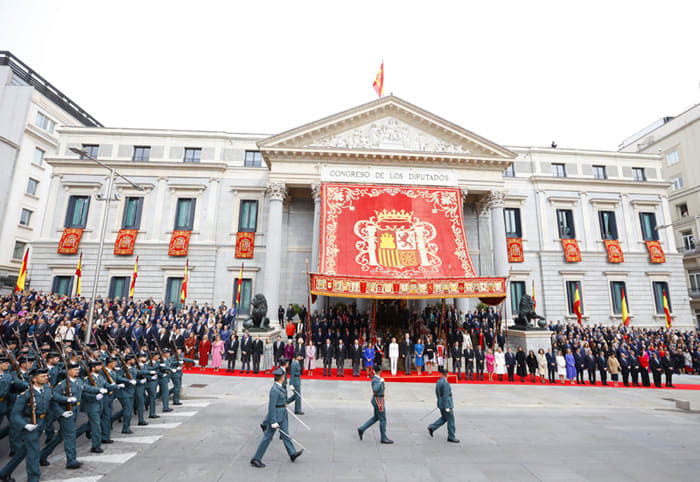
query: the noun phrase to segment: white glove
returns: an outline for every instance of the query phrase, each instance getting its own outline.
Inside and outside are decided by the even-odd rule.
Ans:
[[[156,380],[158,377],[155,375],[151,377],[152,380]]]
[[[172,374],[173,373],[176,373],[178,371],[175,369],[171,369]]]
[[[61,416],[64,418],[70,418],[73,414],[73,412],[71,411],[64,411]]]
[[[125,385],[122,383],[118,384],[117,387],[121,389],[125,388]]]
[[[35,424],[26,424],[23,428],[29,432],[30,432],[34,430],[39,426]]]
[[[152,369],[149,373],[152,375],[154,375],[157,373],[153,370]]]
[[[108,390],[105,388],[100,388],[100,394],[104,394],[108,393]]]
[[[273,423],[272,425],[271,423],[271,428],[276,429],[278,429],[280,425],[278,424],[280,423]]]
[[[444,410],[448,413],[452,412],[451,411],[451,410],[452,409],[448,408]]]
[[[69,403],[73,403],[77,402],[77,399],[78,398],[70,396],[72,397],[67,398],[67,402]]]
[[[160,364],[161,367],[165,367],[166,365],[163,363]]]
[[[146,380],[145,379],[141,379],[140,382],[141,384],[145,384],[146,382]]]
[[[103,398],[103,394],[101,393],[100,393],[96,395],[96,400],[98,400],[98,401],[102,399]]]
[[[136,385],[136,380],[132,379],[128,381],[130,382],[129,383],[132,385]]]
[[[385,382],[384,378],[380,378],[381,382],[384,383]]]

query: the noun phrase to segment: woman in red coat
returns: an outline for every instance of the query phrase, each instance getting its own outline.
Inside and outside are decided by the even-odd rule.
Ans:
[[[199,360],[200,370],[203,370],[207,366],[209,357],[209,353],[211,349],[211,343],[206,336],[200,343],[199,348]]]

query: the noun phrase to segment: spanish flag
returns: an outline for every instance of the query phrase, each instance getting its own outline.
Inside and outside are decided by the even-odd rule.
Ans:
[[[623,289],[622,294],[621,302],[622,306],[622,319],[623,323],[625,326],[629,326],[630,321],[629,317],[627,304],[626,299],[625,292]]]
[[[581,326],[582,322],[582,317],[581,302],[578,285],[576,287],[573,308],[574,312],[577,316],[578,322]]]
[[[239,305],[240,304],[241,294],[243,271],[243,264],[242,262],[237,285],[236,306],[237,309]]]
[[[672,323],[671,317],[667,296],[665,290],[663,292],[663,308],[665,316],[667,329],[671,329]]]
[[[137,278],[138,264],[138,256],[137,256],[135,261],[134,270],[132,276],[129,292],[129,298],[133,298],[135,289],[135,283]]]
[[[180,297],[180,301],[181,303],[185,303],[187,296],[188,273],[188,260],[186,260],[186,264],[182,283]]]
[[[82,265],[82,251],[79,256],[79,259],[78,264],[76,268],[75,275],[77,277],[76,282],[76,290],[75,295],[80,297],[81,293],[81,287]]]
[[[536,303],[535,288],[534,279],[532,282],[532,294],[533,306],[533,310],[536,309]]]
[[[378,96],[381,97],[383,96],[384,86],[384,75],[383,60],[380,67],[380,68],[373,83],[373,87]]]
[[[29,249],[27,248],[24,255],[23,260],[22,267],[18,276],[14,292],[23,292],[25,288],[26,277],[27,275],[28,255]]]

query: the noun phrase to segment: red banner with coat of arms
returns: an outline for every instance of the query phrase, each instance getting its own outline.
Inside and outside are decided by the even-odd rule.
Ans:
[[[138,229],[120,229],[115,242],[114,249],[114,255],[133,255],[134,251],[135,244],[135,240],[138,233]]]
[[[624,262],[624,256],[620,244],[618,240],[604,240],[604,244],[608,255],[608,259],[609,263],[620,263]]]
[[[566,262],[581,262],[581,253],[577,243],[577,239],[571,239],[563,238],[561,240],[563,247]]]
[[[649,254],[651,263],[656,264],[665,263],[665,255],[662,247],[659,241],[645,241]]]
[[[84,229],[82,228],[65,228],[58,245],[58,254],[77,254],[79,245]]]
[[[522,238],[507,238],[507,242],[508,260],[511,263],[520,263],[524,262],[524,255],[522,242]]]
[[[238,259],[252,259],[254,256],[254,252],[255,232],[237,232],[236,235],[235,258]]]
[[[171,240],[169,245],[168,256],[187,256],[190,237],[192,231],[184,230],[176,230],[172,232]]]
[[[489,278],[490,283],[481,285],[473,266],[468,250],[464,229],[461,191],[455,188],[323,183],[322,188],[322,203],[319,263],[319,274],[324,276],[311,286],[312,294],[347,296],[351,290],[357,295],[373,298],[391,296],[399,298],[430,297],[502,296],[506,284],[497,282],[504,278]],[[472,282],[469,287],[464,286],[466,281]],[[364,289],[354,290],[355,285]]]

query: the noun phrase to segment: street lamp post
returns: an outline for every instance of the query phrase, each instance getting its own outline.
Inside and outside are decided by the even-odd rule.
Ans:
[[[120,174],[112,167],[110,167],[88,154],[86,151],[74,147],[69,149],[83,158],[88,159],[96,163],[110,171],[110,175],[105,202],[105,212],[102,218],[101,230],[94,276],[92,282],[91,297],[89,303],[88,322],[84,341],[87,346],[90,342],[92,329],[94,318],[94,308],[97,291],[98,278],[100,273],[104,243],[111,200],[114,181],[115,177],[118,176],[126,181],[139,191],[144,191],[143,187],[139,186]]]

